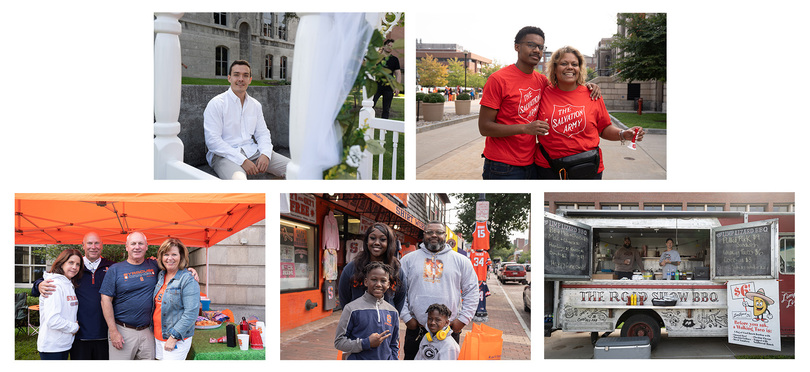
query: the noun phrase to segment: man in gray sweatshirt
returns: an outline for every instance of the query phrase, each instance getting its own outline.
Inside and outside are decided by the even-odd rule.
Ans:
[[[468,258],[454,251],[445,243],[446,229],[443,223],[438,221],[429,221],[424,232],[423,242],[417,250],[402,257],[401,268],[408,290],[404,306],[400,316],[407,326],[403,346],[405,360],[414,360],[419,344],[426,331],[427,309],[433,303],[445,304],[452,312],[450,326],[453,331],[452,337],[458,342],[462,330],[471,320],[477,307],[479,298],[477,277],[471,262]]]

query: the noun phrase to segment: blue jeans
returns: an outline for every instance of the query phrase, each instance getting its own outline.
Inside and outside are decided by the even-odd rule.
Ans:
[[[533,163],[527,166],[517,166],[490,160],[485,158],[484,166],[482,175],[483,179],[515,180],[530,179],[535,179],[535,167]]]

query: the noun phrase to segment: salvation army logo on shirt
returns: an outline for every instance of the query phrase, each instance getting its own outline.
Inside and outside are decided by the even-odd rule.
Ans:
[[[519,89],[520,95],[520,102],[518,108],[518,115],[528,123],[534,121],[536,118],[539,106],[541,94],[541,89],[526,88],[524,89]]]
[[[565,136],[570,138],[584,130],[586,126],[585,106],[574,106],[570,104],[561,106],[554,105],[549,124],[554,131]]]

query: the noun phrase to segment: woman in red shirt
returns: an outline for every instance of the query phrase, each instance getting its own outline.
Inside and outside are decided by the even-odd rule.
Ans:
[[[544,89],[537,120],[545,123],[547,127],[544,133],[537,136],[539,143],[535,156],[535,162],[538,179],[601,179],[604,168],[599,147],[600,137],[610,141],[631,140],[638,130],[637,140],[641,140],[645,132],[640,126],[624,130],[611,124],[603,99],[591,100],[589,91],[585,86],[585,61],[583,55],[574,48],[567,46],[554,52],[546,65],[551,86]]]

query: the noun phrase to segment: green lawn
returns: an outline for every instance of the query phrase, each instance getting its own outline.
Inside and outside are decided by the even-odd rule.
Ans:
[[[636,113],[619,112],[609,113],[628,127],[639,126],[646,128],[666,129],[666,113],[643,113],[641,116]]]
[[[28,335],[24,332],[19,335],[15,327],[15,360],[39,360],[40,358],[37,349],[37,335]],[[30,297],[30,289],[19,289],[15,288],[15,293],[25,292],[29,293],[26,304],[27,306],[39,304],[38,297]],[[39,312],[31,312],[31,323],[35,324],[39,324]]]

